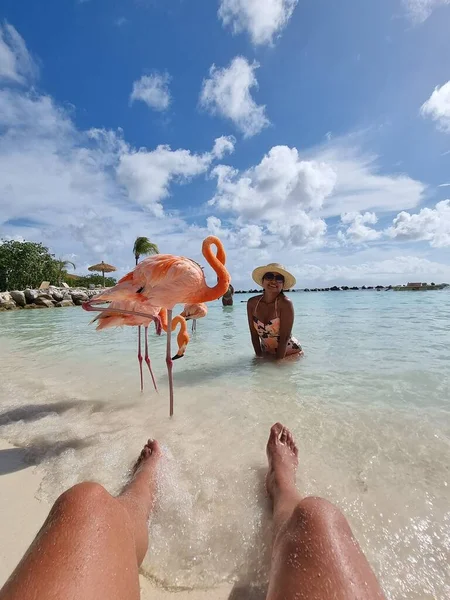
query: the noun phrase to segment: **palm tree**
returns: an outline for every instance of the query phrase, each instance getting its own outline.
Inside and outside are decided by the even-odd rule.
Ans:
[[[133,247],[133,251],[137,265],[139,261],[140,255],[147,255],[158,254],[159,252],[158,246],[150,241],[147,237],[137,237]]]
[[[57,274],[57,281],[60,286],[61,282],[61,281],[63,274],[67,274],[65,269],[69,266],[72,266],[75,271],[76,269],[76,265],[71,261],[60,259],[56,259],[55,262]]]

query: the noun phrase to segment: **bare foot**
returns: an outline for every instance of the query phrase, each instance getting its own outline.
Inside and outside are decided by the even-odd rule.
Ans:
[[[139,456],[132,470],[133,476],[144,467],[147,469],[151,468],[151,469],[155,468],[157,462],[159,461],[161,453],[159,445],[157,441],[149,439],[147,443],[144,447]]]
[[[271,429],[267,447],[267,455],[269,464],[269,468],[266,480],[266,488],[273,502],[277,500],[279,496],[286,495],[298,494],[295,485],[295,478],[298,465],[298,450],[292,435],[290,431],[280,423],[276,423]]]
[[[130,480],[122,492],[119,498],[123,500],[130,497],[135,499],[145,510],[149,515],[154,503],[157,481],[157,467],[161,457],[161,451],[158,442],[154,440],[148,440],[136,462],[132,470],[132,475]]]
[[[138,564],[140,565],[147,551],[148,545],[148,521],[152,513],[155,503],[157,484],[157,469],[161,456],[161,451],[158,442],[152,440],[148,440],[136,462],[132,470],[132,476],[130,481],[119,496],[118,500],[127,511],[134,534]]]

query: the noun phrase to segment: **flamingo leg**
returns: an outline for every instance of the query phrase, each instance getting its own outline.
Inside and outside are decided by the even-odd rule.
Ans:
[[[143,380],[142,359],[143,361],[141,350],[141,326],[139,326],[138,329],[138,357],[140,373],[140,380],[141,392],[143,392]]]
[[[173,389],[173,372],[172,374],[173,362],[171,356],[171,342],[172,320],[172,310],[167,310],[167,344],[166,361],[168,373],[169,383],[170,407],[170,417],[172,417],[174,412]]]
[[[193,318],[192,327],[192,332],[195,332],[196,330],[196,321],[198,320],[194,319]]]
[[[153,383],[155,390],[158,391],[158,390],[155,378],[152,370],[151,363],[148,351],[148,326],[144,328],[145,344],[145,361],[148,367]]]

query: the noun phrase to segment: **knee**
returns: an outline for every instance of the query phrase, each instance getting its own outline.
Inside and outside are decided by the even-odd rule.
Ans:
[[[290,522],[291,527],[308,531],[341,530],[350,530],[347,520],[339,509],[329,501],[319,497],[307,497],[298,503],[293,512]]]
[[[114,501],[113,497],[108,493],[102,485],[94,482],[83,482],[74,486],[62,494],[55,503],[52,511],[60,513],[95,514],[106,511]]]

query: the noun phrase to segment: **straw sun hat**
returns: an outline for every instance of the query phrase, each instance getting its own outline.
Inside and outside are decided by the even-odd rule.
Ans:
[[[295,277],[284,268],[282,264],[276,263],[271,263],[264,266],[256,267],[252,273],[252,278],[258,285],[262,286],[262,283],[264,275],[269,272],[281,274],[284,278],[284,290],[290,289],[295,286],[296,282]]]

